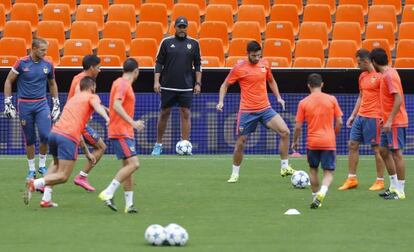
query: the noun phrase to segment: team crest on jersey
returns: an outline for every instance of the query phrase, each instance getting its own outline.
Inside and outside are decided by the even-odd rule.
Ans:
[[[187,44],[187,48],[190,50],[192,47],[192,45],[191,44]]]
[[[22,126],[26,126],[26,120],[21,120],[21,124]]]
[[[375,83],[377,81],[377,77],[376,76],[372,76],[374,77],[371,77],[370,81],[371,83]]]
[[[266,72],[266,68],[265,67],[261,67],[261,71],[264,72]]]
[[[44,67],[43,70],[44,73],[47,74],[48,74],[48,70],[49,71],[47,67]]]

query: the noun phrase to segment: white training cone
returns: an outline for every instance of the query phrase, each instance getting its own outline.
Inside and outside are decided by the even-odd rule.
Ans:
[[[289,209],[283,214],[288,215],[300,215],[300,212],[298,210],[294,209]]]

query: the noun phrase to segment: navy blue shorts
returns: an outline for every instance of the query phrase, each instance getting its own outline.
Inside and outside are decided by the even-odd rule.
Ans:
[[[266,127],[266,125],[273,117],[277,115],[277,112],[271,108],[269,108],[262,111],[256,112],[247,112],[239,111],[237,122],[236,134],[239,135],[247,135],[255,131],[257,127],[258,123],[260,123]]]
[[[51,122],[50,109],[46,99],[33,100],[23,99],[18,99],[18,106],[20,122],[22,127],[26,144],[28,146],[35,144],[36,140],[36,127],[37,127],[41,144],[42,143],[48,143],[48,137],[51,130]]]
[[[386,132],[381,132],[381,139],[380,146],[388,148],[390,150],[395,150],[404,149],[406,141],[406,128],[396,127],[392,127],[390,132],[384,133]]]
[[[82,135],[86,143],[93,146],[99,141],[100,137],[96,131],[91,127],[88,125],[87,125],[82,133]]]
[[[76,160],[78,155],[78,144],[66,137],[61,135],[54,132],[50,132],[48,140],[49,148],[49,153],[60,160]]]
[[[127,159],[131,157],[136,156],[135,141],[134,139],[126,138],[111,138],[110,140],[114,147],[114,150],[116,155],[118,159]]]
[[[335,170],[336,166],[336,151],[332,150],[309,150],[308,148],[307,153],[307,158],[309,165],[309,167],[314,168],[318,168],[320,163],[323,170]]]
[[[379,144],[380,140],[380,119],[376,118],[371,118],[359,116],[357,116],[353,122],[350,134],[350,140],[356,141],[360,143],[367,144],[371,144],[371,146],[375,146]]]

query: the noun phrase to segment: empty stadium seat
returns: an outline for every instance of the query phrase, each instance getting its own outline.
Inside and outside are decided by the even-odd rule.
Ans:
[[[103,9],[101,5],[95,5],[83,4],[78,6],[76,13],[76,21],[87,21],[96,22],[98,27],[98,31],[102,31],[104,26],[104,14]]]
[[[362,48],[366,49],[370,51],[374,49],[375,48],[381,48],[385,50],[387,54],[389,61],[390,65],[391,63],[391,57],[390,46],[387,39],[365,39],[362,43]]]
[[[137,56],[135,57],[131,57],[129,58],[134,58],[138,63],[140,68],[143,67],[154,67],[155,64],[153,58],[148,56]]]
[[[200,12],[200,16],[204,16],[206,12],[206,0],[178,0],[178,3],[181,3],[194,4],[198,5]]]
[[[220,61],[219,57],[213,56],[202,56],[201,61],[202,67],[223,67],[220,62]]]
[[[398,42],[396,57],[399,58],[414,58],[414,49],[413,51],[414,45],[414,40],[408,39],[403,39]]]
[[[299,39],[317,39],[321,40],[323,44],[323,48],[326,49],[328,48],[328,32],[327,28],[326,23],[320,22],[302,22],[299,34]]]
[[[227,57],[225,63],[225,67],[232,67],[242,61],[247,60],[247,57],[245,56],[229,56],[231,57]]]
[[[141,6],[140,22],[145,21],[156,22],[160,22],[163,26],[163,31],[164,35],[167,31],[168,27],[168,20],[167,9],[165,5],[163,4],[158,4],[154,3],[154,4],[150,3],[146,3]]]
[[[98,53],[98,57],[100,57],[101,61],[100,65],[104,67],[118,67],[122,66],[122,63],[119,57],[120,56],[112,55],[99,55]]]
[[[205,18],[205,22],[208,21],[221,21],[226,22],[228,31],[230,33],[233,31],[234,25],[232,10],[230,5],[226,5],[222,4],[218,5],[211,4],[207,6]]]
[[[127,52],[128,51],[129,51],[132,38],[130,26],[128,22],[120,21],[107,21],[104,26],[103,34],[103,38],[116,38],[124,40]]]
[[[362,7],[364,16],[367,15],[368,11],[368,0],[340,0],[339,2],[339,6],[344,5],[360,5]]]
[[[232,15],[236,15],[238,12],[238,0],[209,0],[209,5],[207,6],[214,5],[228,5],[230,7],[232,14]]]
[[[60,61],[60,65],[58,66],[65,67],[81,67],[82,65],[83,56],[77,55],[66,55],[62,57],[61,57]]]
[[[203,38],[199,40],[200,49],[202,57],[211,56],[218,57],[219,61],[219,67],[223,67],[225,63],[223,43],[221,39],[215,38]]]
[[[142,39],[144,38],[137,38],[131,41],[131,43],[130,56],[135,56],[133,57],[140,56],[145,56],[152,57],[153,61],[155,62],[158,49],[158,47],[157,43],[155,39],[148,38]]]
[[[60,51],[58,39],[52,38],[46,38],[46,40],[48,43],[48,47],[46,56],[50,57],[52,62],[56,66],[60,64],[60,54],[59,49]],[[40,26],[39,27],[40,29]]]
[[[174,5],[173,12],[171,16],[171,19],[173,23],[178,17],[182,16],[186,17],[188,21],[193,21],[197,23],[198,30],[199,30],[200,24],[200,10],[197,4],[189,4],[179,3]]]
[[[414,58],[396,58],[394,65],[395,68],[414,68]]]
[[[277,39],[288,39],[291,43],[291,48],[292,52],[294,50],[295,40],[292,23],[287,21],[272,21],[274,22],[269,22],[267,23],[266,34],[265,32],[266,39],[276,38]]]
[[[328,58],[351,58],[353,62],[354,67],[357,63],[355,55],[358,49],[358,47],[355,41],[349,40],[335,40],[330,43]]]
[[[393,29],[394,33],[397,32],[398,27],[397,22],[396,16],[396,12],[394,7],[389,5],[372,5],[374,6],[370,6],[368,16],[368,23],[375,22],[391,22],[393,26]]]
[[[324,54],[323,45],[321,41],[321,40],[308,39],[304,39],[302,40],[298,40],[296,44],[295,53],[295,58],[304,57],[308,57],[319,58],[322,63],[324,60]]]
[[[330,11],[329,6],[325,5],[306,5],[305,10],[304,8],[303,22],[322,22],[326,23],[328,31],[329,32],[333,31],[332,30],[332,23]]]
[[[354,61],[350,58],[328,58],[326,64],[325,68],[354,68],[357,66]]]
[[[372,5],[390,5],[394,7],[397,15],[400,15],[402,11],[402,1],[400,0],[373,0],[372,3]]]
[[[17,56],[1,55],[0,53],[0,67],[12,67],[18,59],[18,57]]]
[[[98,5],[102,6],[103,14],[106,15],[108,14],[109,4],[109,0],[80,0],[80,4],[83,5]]]
[[[341,22],[355,22],[359,23],[362,32],[366,31],[365,30],[365,23],[363,11],[362,6],[358,5],[339,5],[337,9],[336,16],[336,23]]]
[[[235,23],[234,28],[232,34],[232,38],[249,38],[247,39],[258,41],[256,42],[261,43],[261,34],[259,24],[256,22],[239,21]]]
[[[33,3],[17,3],[13,5],[10,15],[10,20],[13,21],[29,21],[31,25],[31,28],[32,32],[36,31],[39,20],[38,15],[37,5]]]
[[[53,38],[57,40],[59,49],[62,49],[64,44],[65,38],[65,32],[63,23],[60,21],[41,21],[38,26],[37,36],[39,37],[52,39]]]
[[[161,23],[157,22],[139,22],[137,25],[136,34],[136,38],[152,38],[156,40],[158,46],[160,44],[162,39],[163,39],[163,28]]]
[[[65,4],[47,4],[44,6],[43,13],[43,21],[59,21],[63,22],[65,32],[70,30],[71,24],[72,23],[69,5]]]
[[[29,21],[10,21],[6,22],[4,30],[3,35],[4,38],[9,37],[21,38],[25,40],[26,48],[26,49],[30,49],[31,48],[32,38],[32,32],[31,25]]]
[[[37,10],[39,15],[42,14],[44,6],[44,1],[42,0],[15,0],[14,3],[35,3],[37,7]]]
[[[263,6],[263,7],[265,11],[265,15],[267,18],[270,14],[270,6],[271,8],[270,0],[242,0],[242,5],[256,5]]]
[[[229,46],[229,41],[227,29],[227,25],[225,22],[219,21],[205,21],[207,22],[203,22],[200,29],[199,38],[218,38],[222,40],[225,53],[227,53]]]
[[[251,40],[252,39],[240,38],[235,38],[230,41],[228,56],[237,56],[246,57],[247,53],[247,45]]]
[[[0,55],[7,56],[15,56],[19,58],[23,57],[27,55],[26,42],[23,38],[12,37],[8,38],[9,37],[3,37],[0,41]]]
[[[350,40],[355,41],[356,44],[359,49],[362,45],[362,40],[360,27],[358,23],[352,22],[336,22],[333,31],[332,40]]]
[[[136,16],[140,15],[141,9],[141,0],[114,0],[114,4],[126,4],[133,5],[135,10],[135,14]]]
[[[307,57],[297,57],[294,62],[293,67],[298,68],[322,68],[323,66],[323,60],[322,62],[319,58]]]
[[[285,39],[266,39],[264,43],[263,50],[263,56],[266,57],[283,57],[287,59],[288,61],[288,65],[290,66],[292,62],[292,54],[290,41]]]
[[[3,5],[4,7],[5,14],[9,15],[12,7],[12,3],[11,0],[0,0],[0,5]]]
[[[124,62],[126,58],[126,53],[125,42],[121,39],[114,39],[110,38],[112,39],[101,39],[98,44],[97,53],[100,55],[114,55],[118,56],[121,62]]]
[[[0,31],[1,33],[4,29],[4,28],[6,21],[5,9],[3,5],[0,4]]]
[[[268,61],[270,66],[270,67],[275,68],[288,68],[292,66],[288,63],[288,59],[283,57],[263,57],[263,59]]]
[[[301,0],[276,0],[275,2],[274,0],[274,5],[285,4],[292,4],[296,6],[297,7],[297,11],[298,15],[302,15],[303,13],[303,1]]]
[[[237,18],[237,22],[246,21],[252,22],[256,22],[259,24],[260,30],[263,33],[266,29],[266,18],[265,11],[263,7],[264,6],[252,5],[240,5],[239,10]]]
[[[136,28],[137,26],[136,21],[135,10],[134,6],[127,4],[113,4],[109,7],[108,12],[108,16],[107,21],[124,21],[129,22],[131,29],[131,33],[132,33],[136,32]],[[122,58],[121,61],[123,61]]]
[[[392,50],[394,49],[395,45],[394,33],[392,25],[390,22],[372,22],[367,24],[366,33],[366,39],[381,39],[383,38],[388,40],[388,43],[390,47],[389,49]]]
[[[299,25],[298,10],[296,6],[291,4],[278,4],[272,6],[270,16],[270,21],[286,21],[291,22],[293,27],[294,35],[297,35],[299,30]]]
[[[74,55],[81,56],[85,55],[92,54],[93,50],[91,40],[89,39],[69,39],[65,41],[64,46],[64,55]]]
[[[84,21],[76,21],[72,23],[72,25],[70,35],[71,40],[72,39],[88,39],[92,42],[91,43],[93,49],[96,49],[98,44],[99,39],[99,35],[98,26],[96,22]]]
[[[414,39],[414,22],[407,22],[405,23],[401,23],[399,27],[398,39],[400,40],[403,39]]]
[[[329,6],[330,14],[333,15],[335,14],[336,10],[336,0],[307,0],[306,4],[324,4],[328,6]]]
[[[402,15],[401,24],[407,22],[414,22],[414,5],[407,5],[407,3],[404,7],[403,13]]]

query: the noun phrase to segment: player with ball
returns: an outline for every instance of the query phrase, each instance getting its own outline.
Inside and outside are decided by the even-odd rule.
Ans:
[[[322,92],[323,83],[321,75],[317,74],[310,74],[308,77],[308,82],[307,84],[311,94],[299,102],[297,113],[293,141],[291,148],[296,150],[298,146],[298,139],[301,133],[302,124],[306,121],[308,126],[307,137],[307,157],[310,169],[310,180],[313,199],[310,208],[315,209],[321,207],[329,186],[333,179],[333,174],[336,164],[336,135],[339,133],[342,126],[342,112],[335,97]],[[318,171],[319,163],[321,163],[323,174],[322,186],[320,186],[318,175]]]

